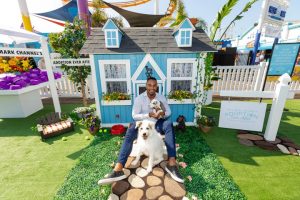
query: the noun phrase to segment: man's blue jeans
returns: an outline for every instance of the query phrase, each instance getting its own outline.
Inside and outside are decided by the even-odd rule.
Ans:
[[[155,127],[157,131],[161,134],[165,134],[165,142],[167,150],[168,156],[169,157],[176,157],[175,135],[172,122],[164,119],[159,119],[156,123]],[[135,129],[136,124],[134,121],[127,130],[120,152],[118,159],[118,162],[122,164],[123,168],[132,150],[133,142],[137,137],[137,133],[138,131],[139,130]]]

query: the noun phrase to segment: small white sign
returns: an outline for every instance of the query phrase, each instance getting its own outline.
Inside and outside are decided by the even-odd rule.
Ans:
[[[17,56],[34,57],[42,57],[43,55],[42,50],[40,49],[21,48],[0,48],[0,56]]]
[[[266,108],[267,104],[265,103],[250,102],[232,101],[222,101],[221,103],[221,107],[219,123],[219,127],[236,129],[256,131],[262,131],[265,116]]]
[[[59,67],[63,65],[72,66],[88,66],[90,65],[89,58],[81,58],[79,59],[53,59],[51,60],[52,64],[52,66]]]

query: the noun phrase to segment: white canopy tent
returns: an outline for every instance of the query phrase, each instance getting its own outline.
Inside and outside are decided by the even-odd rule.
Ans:
[[[41,36],[31,32],[27,31],[23,29],[8,28],[2,29],[4,28],[0,28],[0,43],[9,44],[21,44],[31,42],[35,42],[39,41],[38,37],[42,37]],[[30,36],[30,38],[28,37],[24,37],[24,34],[28,36]]]
[[[1,28],[0,26],[0,43],[11,44],[15,43],[16,44],[24,43],[29,42],[39,42],[41,45],[41,49],[27,49],[30,50],[34,50],[41,51],[41,56],[38,57],[43,57],[45,61],[48,78],[52,97],[55,110],[55,112],[61,113],[61,109],[57,92],[55,84],[55,79],[53,74],[49,51],[48,48],[47,38],[43,36],[24,30],[14,30],[7,28]],[[0,49],[1,50],[2,49],[4,53],[8,48],[1,48]],[[9,56],[4,54],[3,53],[2,55],[0,51],[0,56]],[[8,49],[13,49],[15,48],[10,48]]]

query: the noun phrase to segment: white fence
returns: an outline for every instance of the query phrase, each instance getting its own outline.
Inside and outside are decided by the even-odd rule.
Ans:
[[[261,90],[263,84],[267,66],[266,62],[260,65],[235,66],[217,66],[216,72],[221,79],[214,82],[213,89],[213,94],[218,94],[221,90],[244,91],[256,91]],[[290,90],[300,94],[300,81],[292,81],[290,85]],[[276,86],[276,81],[267,81],[264,91],[274,91]]]
[[[74,83],[71,82],[67,76],[68,75],[62,75],[62,78],[56,84],[56,86],[59,97],[81,97],[81,91],[80,93]],[[86,88],[85,86],[86,96],[87,98],[92,99],[94,98],[94,94],[91,75],[90,74],[86,80]],[[43,97],[51,97],[51,94],[49,86],[45,87],[40,90],[40,95]]]
[[[259,65],[233,66],[218,66],[216,72],[221,79],[214,82],[213,89],[213,94],[219,94],[221,90],[242,91],[257,91],[261,89],[266,71],[266,63]],[[81,92],[79,92],[76,86],[68,79],[67,75],[62,75],[61,79],[56,85],[59,97],[81,97]],[[92,78],[90,74],[87,79],[86,90],[86,94],[87,98],[94,99],[94,91],[92,83]],[[290,90],[296,93],[300,93],[300,81],[293,81],[290,85]],[[276,86],[276,81],[270,81],[272,82],[267,82],[264,91],[274,91]],[[40,90],[41,97],[51,97],[51,95],[49,87],[45,87]]]

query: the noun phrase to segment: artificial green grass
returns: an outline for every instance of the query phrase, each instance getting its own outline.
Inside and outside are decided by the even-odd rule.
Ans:
[[[236,199],[238,200],[245,199],[244,195],[241,193],[238,187],[232,180],[215,155],[209,148],[197,129],[190,127],[185,134],[177,134],[177,141],[180,145],[179,153],[183,154],[183,158],[179,158],[179,161],[183,161],[187,163],[187,168],[181,170],[182,175],[185,177],[189,175],[193,177],[191,183],[186,179],[186,188],[189,197],[196,196],[200,199],[216,199],[220,200],[225,199]],[[117,144],[123,139],[120,137],[115,137],[111,136],[107,133],[101,135],[94,140],[88,148],[86,148],[78,163],[71,171],[62,187],[57,194],[55,199],[79,199],[83,200],[98,199],[106,199],[110,193],[110,186],[103,186],[99,188],[97,185],[97,181],[112,170],[110,164],[117,159],[117,153],[121,146]]]
[[[240,144],[236,136],[236,131],[231,129],[226,129],[214,127],[214,130],[208,134],[202,134],[207,142],[234,180],[239,186],[241,190],[249,200],[254,199],[270,200],[277,199],[300,199],[300,193],[299,189],[300,181],[300,156],[285,155],[279,152],[263,150],[257,147],[247,147]],[[300,145],[300,136],[299,132],[300,126],[300,100],[290,100],[285,104],[289,111],[283,113],[282,119],[277,136],[286,136],[291,139],[297,144]],[[219,113],[220,103],[213,103],[212,105],[201,111],[208,115],[212,115],[219,119]],[[268,105],[268,110],[270,109],[270,105]],[[265,118],[265,125],[267,121]],[[269,112],[265,115],[268,116]],[[271,103],[271,101],[266,102]]]
[[[68,133],[54,138],[48,139],[44,142],[42,142],[38,133],[31,130],[31,127],[36,125],[35,119],[54,110],[52,106],[45,106],[44,109],[26,118],[20,119],[0,119],[0,200],[13,200],[20,199],[25,200],[44,199],[52,199],[58,188],[60,187],[69,171],[75,164],[82,151],[91,141],[85,140],[85,136],[90,135],[87,131],[76,125],[75,132]],[[78,105],[73,104],[71,105],[62,105],[63,112],[69,112]],[[62,141],[61,137],[66,137],[68,141]]]

